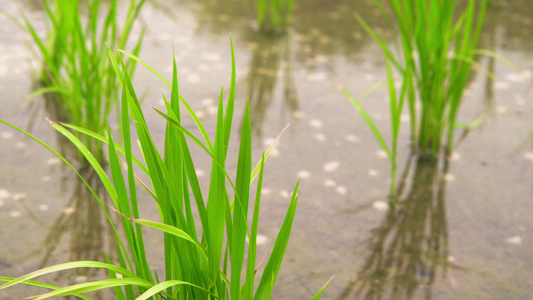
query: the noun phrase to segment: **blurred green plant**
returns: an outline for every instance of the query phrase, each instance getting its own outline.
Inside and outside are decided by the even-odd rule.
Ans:
[[[232,45],[232,76],[228,100],[224,111],[223,90],[220,95],[214,143],[209,139],[204,128],[189,105],[179,94],[175,60],[172,83],[167,81],[133,54],[119,50],[124,54],[146,66],[171,87],[170,102],[163,95],[168,113],[155,109],[167,122],[164,149],[158,149],[153,141],[129,75],[123,62],[110,51],[109,55],[122,85],[121,115],[123,147],[115,143],[108,126],[107,137],[77,126],[51,122],[52,126],[75,144],[97,173],[113,202],[114,208],[120,215],[126,238],[120,235],[105,205],[100,204],[115,232],[120,265],[91,261],[70,262],[42,269],[18,278],[0,278],[8,283],[0,286],[0,290],[19,283],[35,285],[52,289],[52,291],[34,298],[39,299],[67,295],[73,295],[87,299],[82,293],[114,287],[117,299],[232,299],[270,299],[289,239],[298,199],[298,182],[294,189],[286,216],[260,278],[254,277],[260,268],[256,264],[256,243],[265,160],[277,141],[270,147],[256,166],[252,169],[251,124],[248,104],[246,108],[241,128],[236,175],[233,181],[225,168],[232,125],[235,96],[235,62]],[[59,288],[30,280],[36,277],[54,272],[83,267],[108,269],[111,278]],[[165,273],[163,278],[149,266],[141,225],[164,232]],[[187,138],[193,141],[211,158],[212,166],[208,196],[204,195],[198,181]],[[110,173],[105,171],[103,166],[83,143],[70,130],[83,133],[108,145]],[[161,223],[142,219],[139,215],[137,181],[155,201],[160,212]],[[181,112],[180,103],[187,109],[203,137],[197,138],[181,125]],[[132,155],[132,134],[130,128],[130,114],[135,126],[144,163]],[[134,173],[134,167],[146,174],[150,180],[151,188]],[[258,177],[254,200],[252,196],[252,182]],[[317,300],[327,284],[312,298]],[[68,164],[56,151],[46,146]],[[249,219],[249,212],[253,201],[253,211]]]
[[[287,31],[291,21],[293,12],[294,0],[256,0],[256,14],[257,22],[261,32],[268,34],[281,34]]]
[[[470,0],[465,4],[457,0],[444,1],[440,0],[416,1],[412,0],[389,0],[387,8],[378,0],[374,0],[391,30],[396,33],[392,44],[370,27],[360,15],[355,15],[358,21],[379,45],[385,55],[387,75],[386,85],[388,86],[392,136],[390,145],[386,142],[377,126],[363,108],[362,103],[351,96],[347,90],[343,91],[368,124],[391,162],[391,196],[393,196],[395,188],[397,146],[400,129],[401,116],[406,105],[409,113],[412,150],[416,153],[430,153],[435,155],[443,149],[448,154],[453,150],[454,132],[458,126],[457,118],[466,86],[473,67],[478,65],[473,58],[479,54],[498,56],[494,53],[486,50],[478,50],[477,46],[487,4],[486,0],[478,1]],[[380,83],[370,89],[372,91],[384,83]],[[392,14],[388,13],[388,8],[392,9]],[[395,78],[395,74],[399,74],[399,78]]]
[[[29,97],[31,99],[39,95],[45,94],[49,101],[56,101],[65,119],[60,121],[68,122],[101,134],[105,132],[107,119],[118,99],[119,84],[108,56],[106,45],[112,48],[125,49],[128,45],[134,23],[146,0],[130,0],[128,12],[120,29],[118,14],[119,9],[118,0],[105,1],[101,6],[101,0],[44,0],[42,3],[44,11],[45,31],[44,38],[39,35],[40,28],[21,11],[21,20],[0,9],[0,11],[29,34],[36,47],[33,51],[40,63],[40,69],[34,73],[36,81],[40,87]],[[102,158],[103,151],[99,141],[77,133],[78,138],[83,139],[88,148],[96,154],[98,159]],[[138,54],[143,40],[143,29],[132,47],[133,53]],[[127,62],[126,67],[130,75],[134,72],[136,61],[132,60]]]

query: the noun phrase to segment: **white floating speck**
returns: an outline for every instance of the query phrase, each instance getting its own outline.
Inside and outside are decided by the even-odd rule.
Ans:
[[[376,153],[376,154],[379,158],[386,159],[388,157],[386,152],[383,150],[378,150]]]
[[[11,197],[11,193],[5,189],[0,189],[0,199],[6,199]]]
[[[522,238],[519,236],[513,236],[515,237],[511,237],[507,239],[506,238],[506,242],[513,245],[521,245],[522,243]]]
[[[282,192],[281,190],[279,194],[282,198],[286,199],[290,197],[290,195],[289,191],[286,190],[282,190]]]
[[[316,128],[321,128],[323,127],[323,123],[322,121],[317,119],[314,119],[309,122],[309,126]]]
[[[266,138],[265,140],[264,138],[263,145],[270,146],[277,140],[273,138]]]
[[[406,114],[402,114],[400,117],[400,121],[405,123],[410,121],[410,116]]]
[[[324,141],[326,140],[326,136],[325,135],[321,133],[318,133],[314,135],[314,138],[319,141]]]
[[[44,176],[40,179],[44,182],[48,182],[52,179],[50,177],[45,175],[46,176]]]
[[[4,139],[8,139],[12,138],[13,134],[13,132],[3,132],[2,131],[1,136]]]
[[[359,143],[359,138],[354,135],[347,135],[346,134],[345,139],[348,141],[357,143],[358,141]]]
[[[204,106],[209,106],[213,105],[214,101],[213,99],[209,98],[205,98],[201,100],[201,105]]]
[[[265,245],[268,241],[268,237],[263,235],[259,235],[259,233],[256,237],[256,245]]]
[[[214,53],[202,53],[201,58],[202,56],[202,59],[213,62],[219,61],[220,60],[220,56],[218,54]]]
[[[207,113],[211,115],[214,115],[218,113],[218,108],[214,106],[211,106],[207,107]]]
[[[445,173],[447,174],[444,174],[443,179],[448,182],[454,181],[455,179],[454,175],[449,173]]]
[[[526,152],[523,156],[525,159],[533,161],[533,152]]]
[[[197,177],[202,177],[206,174],[205,173],[203,170],[199,169],[197,169],[196,172]]]
[[[87,276],[80,275],[75,277],[75,282],[78,283],[78,284],[87,282],[88,279]]]
[[[49,209],[48,205],[44,204],[42,204],[38,206],[38,209],[42,211],[47,211]]]
[[[379,173],[377,170],[371,169],[368,171],[368,175],[371,177],[377,177]]]
[[[47,160],[47,164],[50,165],[56,165],[60,163],[62,161],[57,157],[53,157],[55,158],[51,158]]]
[[[375,76],[369,73],[365,73],[367,74],[364,74],[364,78],[368,81],[373,81],[375,77]]]
[[[457,259],[453,256],[448,256],[447,260],[449,261],[447,262],[455,262],[456,260]]]
[[[297,173],[297,174],[299,178],[306,179],[310,177],[311,175],[310,171],[302,170]]]
[[[505,75],[506,80],[511,81],[509,82],[513,82],[520,83],[525,82],[526,78],[520,74],[512,73]]]
[[[496,106],[495,109],[496,112],[502,114],[506,113],[508,110],[508,108],[504,106]]]
[[[337,161],[327,162],[323,167],[324,171],[329,172],[335,171],[340,165],[341,164]]]
[[[453,152],[450,157],[450,160],[455,161],[456,161],[460,160],[461,156],[460,153],[456,152]]]
[[[64,208],[62,212],[66,215],[69,215],[75,212],[75,208],[71,207],[68,207]]]
[[[522,96],[516,96],[515,101],[515,102],[518,106],[522,106],[525,105],[526,102]]]
[[[15,145],[16,148],[20,149],[24,149],[26,148],[26,144],[23,142],[17,142]]]
[[[209,68],[208,66],[204,64],[200,64],[199,66],[198,64],[198,70],[202,71],[206,71],[210,69]]]
[[[521,71],[521,75],[527,80],[531,79],[533,74],[532,73],[531,71],[527,70],[526,70],[522,72]]]
[[[311,82],[316,82],[323,81],[327,79],[327,75],[328,74],[319,72],[317,73],[311,73],[307,75],[306,79]]]
[[[266,236],[258,234],[256,237],[256,244],[257,246],[264,245],[268,242],[269,239]],[[247,235],[246,237],[245,240],[248,244],[249,243],[249,239]]]
[[[18,211],[11,211],[10,214],[10,216],[14,218],[22,216],[20,215],[22,214]]]
[[[301,119],[304,115],[305,114],[301,111],[294,111],[292,114],[293,117],[297,119]]]
[[[195,73],[192,73],[187,76],[187,81],[190,83],[196,83],[200,81],[200,77],[199,75]]]
[[[496,89],[501,90],[505,90],[509,88],[510,86],[509,82],[501,81],[497,81],[499,82],[496,82],[494,86],[495,86]]]
[[[279,157],[280,153],[278,149],[279,148],[273,148],[270,153],[269,156],[274,157]]]
[[[347,189],[346,188],[342,186],[338,186],[335,190],[336,190],[336,192],[342,195],[346,194],[347,193]]]
[[[261,194],[264,195],[270,195],[272,191],[271,190],[271,189],[266,188],[262,188],[261,190]]]
[[[380,211],[385,211],[389,209],[389,205],[385,201],[379,200],[377,200],[373,202],[372,207],[377,210]]]
[[[326,63],[330,61],[331,60],[329,56],[323,55],[317,55],[315,58],[315,60],[319,63]]]
[[[205,115],[206,114],[202,111],[198,111],[196,112],[195,113],[197,118],[202,119]]]
[[[26,194],[24,193],[16,193],[14,194],[13,195],[13,199],[16,201],[18,201],[22,200],[26,198]]]
[[[336,185],[336,182],[333,180],[329,179],[324,181],[324,185],[327,187],[332,187]]]

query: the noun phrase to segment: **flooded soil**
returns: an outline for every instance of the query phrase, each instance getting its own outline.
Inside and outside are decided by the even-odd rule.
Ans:
[[[372,1],[297,1],[292,26],[283,36],[265,36],[257,31],[251,1],[174,1],[170,4],[150,0],[140,15],[147,32],[140,57],[166,77],[171,78],[172,48],[174,44],[182,95],[192,106],[209,129],[215,122],[216,104],[221,86],[229,87],[231,68],[230,33],[234,42],[237,65],[237,97],[235,122],[240,122],[246,99],[251,101],[255,155],[259,155],[290,124],[267,163],[259,234],[264,238],[257,255],[271,250],[289,202],[289,194],[300,177],[300,200],[289,246],[277,282],[273,299],[310,299],[334,274],[335,278],[323,294],[323,299],[533,299],[533,126],[533,2],[526,0],[500,1],[489,9],[480,48],[494,51],[518,67],[519,71],[492,57],[479,57],[480,68],[473,74],[458,121],[468,123],[483,115],[486,121],[465,135],[450,160],[409,156],[408,116],[403,117],[398,174],[400,180],[398,205],[394,211],[388,209],[390,166],[368,126],[338,88],[344,87],[358,99],[374,84],[386,78],[383,57],[379,48],[354,19],[354,12],[364,17],[373,27],[385,32],[385,24]],[[45,266],[73,260],[89,259],[102,260],[104,251],[112,254],[113,246],[97,204],[92,202],[72,171],[39,144],[5,126],[0,126],[0,276],[19,276]],[[34,135],[57,147],[62,145],[44,118],[49,115],[42,102],[25,103],[32,90],[32,59],[26,44],[29,38],[3,16],[0,20],[0,118],[31,131]],[[148,90],[143,106],[156,139],[163,140],[165,123],[150,107],[165,108],[160,95],[165,84],[140,66],[133,80],[139,93]],[[386,90],[382,88],[370,95],[363,105],[385,133],[390,126]],[[37,23],[43,18],[36,2],[0,0],[0,7],[14,14],[19,6]],[[81,271],[50,276],[49,283],[72,283],[103,275]],[[20,299],[42,291],[36,288],[17,287],[0,291],[1,299]],[[148,195],[142,204],[143,218],[158,219],[158,210]],[[156,267],[162,267],[162,248],[153,247],[151,259]],[[198,162],[206,187],[209,162]],[[160,234],[147,230],[152,245],[160,244]],[[493,72],[498,79],[491,79],[483,69]],[[94,297],[101,300],[111,296],[103,294]]]

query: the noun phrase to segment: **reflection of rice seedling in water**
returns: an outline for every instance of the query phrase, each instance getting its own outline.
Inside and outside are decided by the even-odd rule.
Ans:
[[[293,12],[293,0],[256,0],[256,16],[259,27],[262,32],[270,34],[277,34],[285,32],[290,24]]]
[[[470,270],[449,261],[448,233],[445,198],[446,178],[449,166],[447,158],[443,155],[435,156],[431,154],[425,154],[416,156],[411,155],[408,160],[406,168],[399,183],[398,194],[394,207],[390,207],[379,226],[373,230],[370,239],[370,254],[354,280],[347,286],[339,299],[412,299],[417,298],[430,299],[433,291],[433,287],[438,280],[440,274],[444,280],[448,268],[466,271]]]
[[[415,152],[429,152],[435,155],[444,145],[447,153],[451,153],[456,125],[456,121],[462,98],[474,61],[474,55],[479,52],[476,48],[480,34],[487,2],[483,0],[479,6],[477,1],[470,0],[464,10],[457,0],[444,1],[434,0],[427,1],[395,0],[389,1],[393,13],[391,17],[380,1],[374,0],[390,26],[395,21],[397,37],[393,48],[371,28],[367,24],[362,17],[357,15],[357,19],[377,42],[385,54],[391,119],[392,139],[389,147],[370,117],[365,113],[360,103],[344,91],[369,124],[392,163],[392,179],[391,190],[394,194],[394,185],[398,136],[400,131],[400,117],[406,104],[410,115],[410,127],[412,147]],[[393,75],[394,71],[399,72],[401,85],[398,92]]]
[[[41,69],[36,75],[36,79],[42,88],[35,91],[31,98],[44,93],[54,96],[49,101],[57,101],[59,106],[64,112],[66,119],[60,121],[66,121],[99,133],[104,134],[107,119],[117,98],[118,83],[112,67],[107,55],[106,44],[110,47],[123,49],[127,46],[133,24],[146,0],[131,0],[126,18],[121,30],[118,26],[118,0],[106,1],[105,5],[100,5],[100,0],[81,1],[77,0],[47,0],[43,2],[46,34],[44,38],[38,35],[38,28],[22,13],[22,22],[4,12],[10,19],[26,31],[31,37],[36,46],[36,55],[41,63]],[[84,142],[100,159],[102,155],[98,141],[86,136],[78,135]],[[134,53],[139,53],[143,35],[142,32],[134,47]],[[127,63],[127,70],[132,73],[135,66],[135,61],[131,61]]]
[[[299,110],[299,104],[291,65],[290,50],[290,35],[278,36],[275,37],[259,35],[255,40],[258,47],[254,47],[250,63],[249,73],[246,79],[247,87],[247,94],[250,100],[250,108],[252,132],[254,137],[261,139],[263,131],[262,127],[267,113],[274,100],[274,91],[280,78],[282,78],[282,87],[283,92],[282,107],[282,114],[289,114],[290,118],[296,115]]]
[[[108,269],[111,279],[79,284],[64,288],[46,286],[55,290],[42,296],[78,295],[90,291],[113,287],[118,299],[134,299],[136,295],[141,295],[138,299],[227,299],[269,299],[288,243],[298,197],[298,183],[293,191],[287,214],[258,283],[255,282],[256,264],[256,243],[265,154],[254,170],[252,166],[251,139],[251,123],[248,105],[243,120],[235,181],[230,179],[225,166],[232,124],[235,90],[235,63],[233,58],[231,84],[228,102],[224,112],[222,92],[219,103],[214,143],[209,139],[204,128],[190,107],[178,93],[177,76],[175,61],[170,102],[166,101],[168,113],[156,111],[167,120],[164,154],[160,155],[151,137],[128,73],[119,71],[119,63],[110,55],[123,86],[121,111],[124,147],[114,143],[108,128],[108,138],[73,126],[99,140],[108,143],[110,174],[106,173],[101,165],[81,142],[64,125],[52,123],[53,127],[65,135],[76,145],[93,167],[110,195],[116,210],[120,212],[126,240],[119,235],[104,205],[100,203],[115,231],[118,247],[119,266],[98,262],[72,262],[43,269],[3,284],[0,289],[6,288],[41,275],[63,270],[85,267]],[[165,274],[153,274],[147,260],[141,224],[164,232]],[[191,139],[213,159],[208,197],[203,197],[186,137]],[[162,223],[140,219],[137,203],[136,178],[157,203]],[[204,142],[194,136],[180,124],[180,102],[190,112],[204,138]],[[130,132],[130,114],[134,121],[145,165],[132,156],[132,140]],[[252,198],[250,188],[257,175],[258,179],[252,219],[248,220],[248,212]],[[140,181],[134,173],[134,164],[149,176],[152,188]],[[194,203],[202,225],[198,230],[193,211]],[[125,175],[120,163],[119,154],[124,155]],[[234,193],[232,202],[227,189],[230,185]],[[24,283],[44,286],[38,283],[25,281]],[[245,241],[247,237],[250,242],[247,248]],[[315,298],[320,296],[322,289]]]

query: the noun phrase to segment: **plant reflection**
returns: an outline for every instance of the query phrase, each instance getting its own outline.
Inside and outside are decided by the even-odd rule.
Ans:
[[[426,299],[432,299],[432,288],[439,277],[445,278],[449,267],[464,269],[449,262],[449,251],[445,199],[445,190],[449,166],[447,159],[440,156],[426,155],[417,156],[411,155],[407,162],[407,166],[399,184],[395,208],[388,211],[381,224],[372,231],[370,239],[370,253],[356,277],[342,293],[339,299],[348,299],[352,294],[354,299],[411,299],[417,296]]]
[[[262,138],[262,126],[265,119],[265,115],[275,99],[274,94],[278,80],[282,81],[282,89],[281,122],[285,121],[286,114],[289,114],[289,118],[296,117],[299,110],[299,105],[293,73],[291,65],[290,34],[283,36],[269,37],[261,36],[257,36],[250,62],[249,74],[246,79],[247,83],[247,95],[250,101],[250,109],[252,124],[252,132],[255,137]]]

